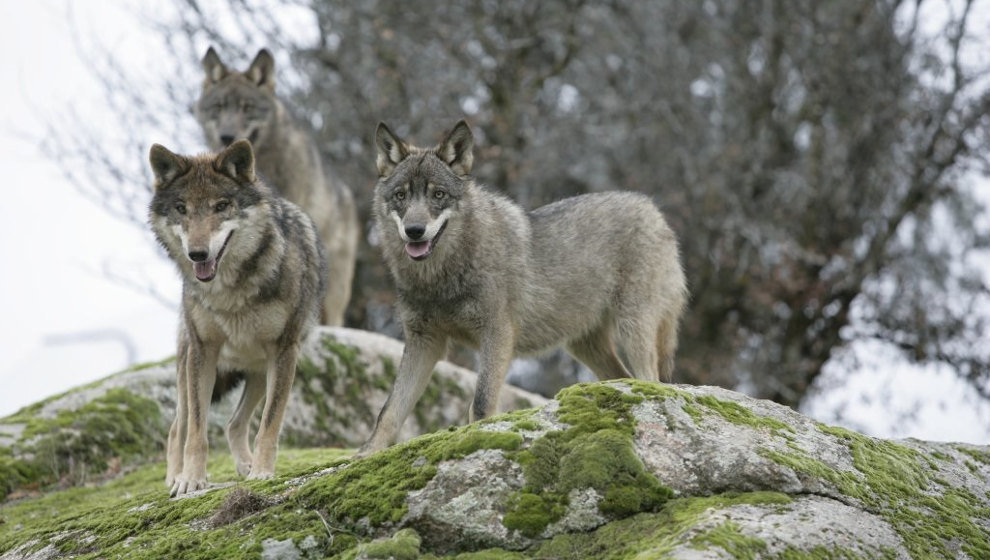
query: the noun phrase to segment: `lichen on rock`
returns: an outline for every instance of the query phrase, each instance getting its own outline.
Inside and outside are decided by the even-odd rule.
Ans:
[[[673,386],[627,380],[573,386],[540,408],[511,412],[463,427],[426,434],[362,459],[352,460],[338,450],[284,450],[279,454],[278,477],[265,481],[237,481],[229,455],[215,452],[208,467],[215,481],[238,484],[171,501],[162,483],[163,465],[144,466],[100,488],[80,488],[0,506],[0,559],[22,558],[43,550],[46,558],[259,558],[266,553],[295,558],[386,558],[474,560],[676,558],[990,558],[990,455],[985,447],[910,441],[884,441],[820,424],[789,409],[718,388]]]

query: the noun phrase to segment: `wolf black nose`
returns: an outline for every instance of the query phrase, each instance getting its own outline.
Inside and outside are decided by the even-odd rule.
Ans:
[[[411,239],[416,240],[420,239],[424,234],[427,228],[423,225],[409,225],[405,227],[405,232],[407,236]]]
[[[228,146],[234,142],[235,138],[233,135],[221,135],[220,138],[221,142],[224,146]]]
[[[192,261],[197,262],[202,262],[206,260],[208,256],[208,251],[189,251],[188,256]]]

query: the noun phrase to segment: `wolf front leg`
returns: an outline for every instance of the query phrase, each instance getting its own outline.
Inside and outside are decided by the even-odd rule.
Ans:
[[[494,414],[498,407],[499,397],[514,350],[514,330],[509,319],[506,314],[499,314],[490,326],[483,332],[480,347],[480,365],[475,394],[469,416],[471,422],[488,417]]]
[[[278,344],[270,354],[267,377],[266,400],[254,446],[254,456],[248,478],[253,480],[273,477],[277,451],[279,434],[292,387],[299,350],[299,344],[294,342],[286,345]]]
[[[203,343],[195,334],[189,333],[188,338],[189,343],[186,364],[186,378],[187,432],[183,448],[183,467],[180,475],[174,480],[171,490],[171,497],[198,490],[206,487],[206,462],[208,449],[207,430],[207,413],[216,379],[217,363],[220,347],[220,343]]]
[[[383,449],[395,443],[402,425],[425,390],[437,362],[444,357],[447,351],[447,337],[439,335],[415,335],[407,338],[396,381],[391,393],[379,415],[372,435],[357,453],[358,457],[366,456],[378,450]]]
[[[187,401],[188,397],[187,376],[188,343],[184,332],[180,332],[176,360],[176,388],[177,394],[175,416],[168,435],[167,454],[167,463],[166,486],[171,488],[177,478],[181,475],[183,468],[183,456],[188,424],[188,410]]]

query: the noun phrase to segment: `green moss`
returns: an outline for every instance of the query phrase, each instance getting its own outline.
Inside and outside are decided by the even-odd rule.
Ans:
[[[692,418],[696,425],[700,424],[703,421],[704,415],[700,408],[691,404],[683,404],[682,409]]]
[[[985,465],[990,465],[990,452],[959,445],[961,446],[956,446],[956,450],[970,457],[976,461]]]
[[[623,517],[642,511],[655,511],[673,493],[647,471],[633,450],[632,441],[635,425],[631,410],[632,405],[642,402],[644,397],[637,394],[628,394],[606,384],[581,384],[562,390],[557,396],[560,406],[557,411],[558,420],[569,425],[566,430],[550,432],[534,441],[530,447],[514,456],[523,467],[526,483],[524,488],[510,499],[503,522],[507,528],[517,530],[529,538],[537,536],[550,524],[559,520],[565,512],[570,491],[578,489],[592,488],[603,496],[598,509],[604,514],[616,517]]]
[[[905,546],[913,557],[920,558],[952,556],[951,549],[957,545],[972,558],[990,558],[990,530],[976,521],[987,517],[987,506],[979,498],[967,490],[950,486],[936,475],[925,455],[913,449],[896,443],[873,439],[845,429],[820,425],[820,431],[838,438],[850,449],[854,471],[838,471],[798,450],[790,453],[780,453],[764,450],[761,454],[796,471],[829,481],[843,494],[856,499],[886,519],[903,539]]]
[[[731,423],[758,428],[765,428],[775,432],[793,432],[793,428],[776,419],[756,415],[746,408],[734,402],[721,400],[710,396],[701,396],[694,399],[697,403],[720,415]]]
[[[513,430],[520,431],[534,431],[539,428],[539,424],[532,420],[528,419],[524,419],[518,421],[513,424]]]
[[[525,491],[516,494],[511,497],[508,503],[507,511],[503,518],[503,525],[509,529],[519,531],[524,535],[530,538],[534,538],[540,535],[547,525],[562,518],[566,511],[566,497],[558,495],[537,494]]]
[[[539,409],[533,408],[524,408],[503,413],[484,419],[478,421],[477,424],[482,425],[488,425],[505,422],[513,423],[524,422],[524,423],[533,422],[532,418]]]
[[[771,418],[757,415],[745,407],[735,402],[720,399],[710,396],[698,396],[665,384],[631,380],[626,382],[631,386],[633,393],[646,397],[651,400],[677,399],[683,401],[682,409],[698,424],[702,422],[706,411],[719,415],[731,423],[761,429],[768,429],[778,436],[787,437],[786,433],[793,433],[793,428],[781,421]]]
[[[0,448],[0,500],[11,492],[16,488],[38,482],[42,477],[33,461],[26,461],[13,457],[10,449],[6,448]]]
[[[170,500],[164,483],[165,467],[163,463],[141,467],[100,487],[77,487],[2,506],[7,523],[0,524],[0,554],[36,539],[40,544],[60,534],[68,537],[53,543],[62,553],[78,554],[82,558],[124,558],[140,560],[166,558],[258,558],[262,541],[267,538],[303,540],[308,535],[329,539],[319,513],[310,508],[302,508],[285,501],[286,481],[340,458],[342,451],[321,449],[302,450],[283,449],[279,452],[277,470],[281,475],[270,481],[254,481],[180,500]],[[255,496],[257,512],[247,511],[216,528],[209,522],[216,514],[231,509],[229,498],[235,491]],[[211,481],[220,483],[240,481],[229,454],[214,453],[210,456],[208,465]],[[334,541],[348,542],[341,534]]]
[[[342,556],[342,560],[349,560],[361,556],[362,558],[388,560],[417,560],[420,556],[419,550],[421,539],[416,531],[409,529],[402,529],[389,538],[377,540],[365,544],[361,544]]]
[[[714,508],[725,508],[742,504],[778,504],[783,508],[792,501],[786,494],[767,492],[728,494],[699,498],[685,498],[668,500],[657,513],[640,513],[624,519],[612,522],[588,533],[560,534],[535,546],[527,552],[530,558],[580,558],[584,560],[613,560],[663,558],[678,545],[683,543],[708,511]],[[727,546],[735,547],[745,543],[755,546],[740,535],[732,541],[722,540]],[[713,539],[727,539],[727,535],[715,533]]]
[[[375,526],[399,521],[407,510],[405,499],[407,492],[423,488],[435,475],[437,463],[444,460],[459,458],[481,449],[500,449],[509,451],[518,449],[522,442],[522,437],[513,433],[483,431],[475,424],[450,433],[428,434],[402,444],[394,446],[351,464],[328,476],[303,486],[297,493],[296,499],[312,507],[322,508],[338,519],[353,522],[366,518]]]
[[[730,520],[716,527],[693,537],[690,541],[695,548],[705,550],[715,547],[723,548],[732,558],[743,560],[752,560],[758,557],[768,547],[762,539],[746,536],[741,533],[738,525]]]
[[[949,455],[938,451],[933,451],[929,454],[933,457],[944,462],[952,462],[953,458]]]
[[[624,383],[630,386],[633,392],[650,400],[656,400],[679,399],[688,402],[694,401],[694,396],[690,393],[667,384],[637,380],[625,380]]]
[[[565,433],[571,438],[581,434],[596,432],[603,429],[612,429],[632,435],[635,427],[631,412],[631,406],[642,402],[644,398],[638,395],[625,393],[606,384],[596,383],[573,385],[560,391],[556,397],[560,405],[557,411],[557,416],[560,421],[571,426]]]
[[[17,487],[26,485],[43,486],[60,481],[77,484],[102,475],[110,466],[112,460],[131,463],[159,455],[163,448],[164,422],[157,402],[118,388],[113,389],[75,410],[62,410],[53,418],[27,417],[24,429],[14,447],[0,453],[0,489],[4,496]]]

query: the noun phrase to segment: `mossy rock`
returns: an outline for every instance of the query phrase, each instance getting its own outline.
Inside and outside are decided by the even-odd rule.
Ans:
[[[177,500],[168,500],[162,463],[141,467],[100,487],[69,489],[0,506],[0,554],[14,559],[44,549],[48,558],[266,558],[289,552],[299,558],[384,558],[484,560],[538,558],[624,559],[629,558],[990,558],[990,470],[985,447],[878,440],[820,424],[784,407],[719,389],[620,381],[573,386],[543,407],[509,413],[463,427],[426,434],[363,459],[353,460],[333,449],[281,450],[274,480],[245,482],[238,479],[224,450],[212,454],[209,469],[213,482],[235,483]]]
[[[160,459],[175,406],[175,361],[171,358],[156,362],[138,365],[106,378],[48,398],[0,420],[0,500],[13,492],[15,497],[40,490],[94,482],[125,469]],[[320,328],[305,342],[280,438],[281,444],[296,447],[356,447],[366,440],[394,381],[402,350],[402,343],[381,335],[344,328]],[[436,368],[428,388],[399,435],[402,439],[465,423],[475,380],[475,374],[442,361]],[[223,431],[239,396],[239,388],[209,409],[210,446],[214,449],[227,449]],[[538,406],[547,400],[509,386],[503,394],[503,410],[517,406]]]

